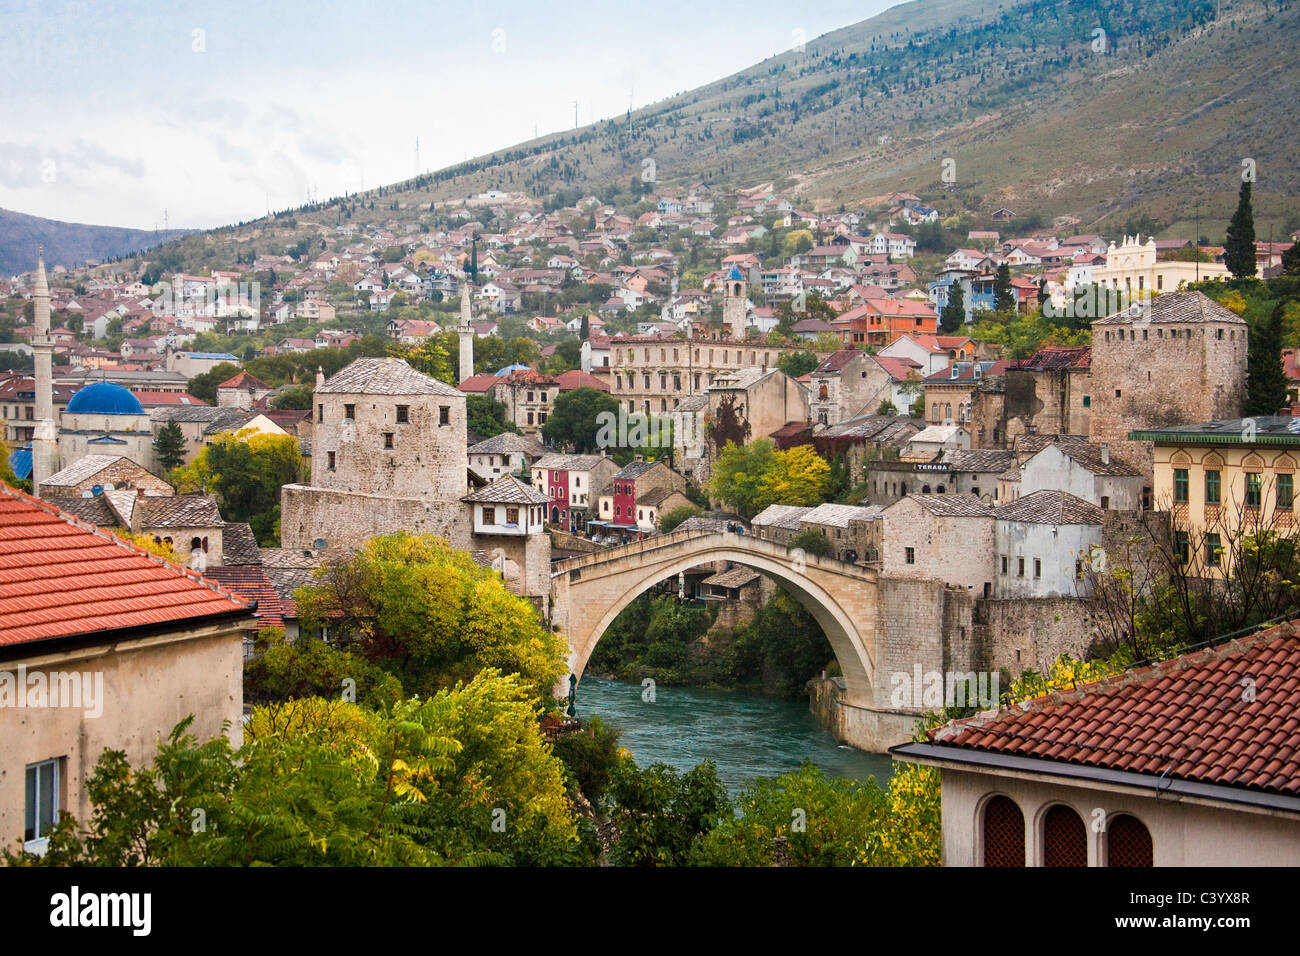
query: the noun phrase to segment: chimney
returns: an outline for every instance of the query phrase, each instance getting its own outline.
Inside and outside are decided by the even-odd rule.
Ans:
[[[1100,456],[1103,464],[1110,464],[1110,458],[1109,443],[1102,443],[1101,446]]]
[[[145,488],[141,487],[137,487],[137,499],[141,499],[145,498]]]

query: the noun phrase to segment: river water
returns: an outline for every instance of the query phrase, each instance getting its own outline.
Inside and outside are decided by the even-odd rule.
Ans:
[[[686,771],[707,758],[715,762],[721,780],[733,797],[754,779],[797,770],[807,758],[830,776],[863,779],[874,777],[883,787],[893,770],[890,757],[840,746],[809,711],[806,699],[787,700],[746,692],[656,685],[653,702],[643,700],[645,689],[641,685],[587,676],[580,683],[575,701],[579,717],[597,716],[622,731],[621,742],[641,768],[659,761]]]

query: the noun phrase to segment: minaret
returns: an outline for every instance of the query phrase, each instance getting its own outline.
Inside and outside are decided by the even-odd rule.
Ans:
[[[460,325],[457,329],[459,340],[459,376],[462,382],[474,374],[473,344],[474,338],[474,332],[471,323],[472,319],[471,288],[467,280],[462,277],[461,288]]]
[[[33,494],[39,497],[42,482],[58,470],[57,432],[54,417],[52,378],[52,341],[50,337],[50,298],[41,245],[38,249],[38,259],[34,296],[35,329],[31,342],[34,353],[35,397],[35,420],[32,444],[32,474]]]

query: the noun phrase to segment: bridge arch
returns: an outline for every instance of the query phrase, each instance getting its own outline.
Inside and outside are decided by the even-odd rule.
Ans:
[[[875,571],[833,559],[802,555],[774,542],[734,533],[677,532],[557,563],[552,573],[552,624],[569,635],[570,672],[580,678],[597,643],[620,612],[651,587],[690,568],[709,561],[726,560],[764,574],[778,581],[819,623],[827,637],[845,678],[847,703],[871,706],[875,681],[877,588]]]

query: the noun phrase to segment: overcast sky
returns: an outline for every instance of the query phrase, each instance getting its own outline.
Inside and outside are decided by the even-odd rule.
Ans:
[[[743,3],[660,0],[615,5],[587,0],[565,3],[528,2],[452,3],[385,0],[381,3],[289,2],[122,2],[118,0],[0,0],[0,207],[54,219],[141,228],[170,227],[211,227],[306,202],[405,178],[574,125],[574,101],[583,125],[721,78],[789,48],[798,29],[808,40],[879,13],[895,0],[828,0],[812,5],[764,0]]]

